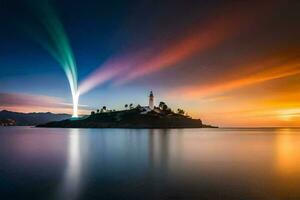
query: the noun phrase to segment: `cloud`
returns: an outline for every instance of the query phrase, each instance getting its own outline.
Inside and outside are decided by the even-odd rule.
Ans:
[[[267,2],[260,1],[255,3],[252,0],[251,3],[239,2],[232,4],[230,3],[222,8],[211,13],[211,16],[207,18],[206,22],[200,26],[198,24],[187,31],[185,37],[175,40],[167,45],[167,48],[148,47],[140,49],[136,52],[126,53],[128,55],[117,56],[113,57],[99,67],[80,83],[79,90],[82,95],[95,87],[115,78],[113,85],[120,85],[140,77],[171,67],[197,53],[202,53],[212,48],[217,46],[226,40],[235,36],[246,29],[250,29],[251,25],[257,25],[256,21],[262,14],[265,15],[269,13],[275,7],[276,3],[275,2],[271,5]]]
[[[194,85],[190,86],[180,87],[171,92],[170,91],[170,96],[174,96],[175,94],[182,93],[185,99],[197,99],[210,96],[219,95],[233,90],[238,89],[252,85],[261,83],[272,80],[277,79],[283,78],[300,74],[300,64],[299,60],[294,60],[278,65],[274,65],[272,61],[272,66],[264,65],[264,69],[259,70],[258,72],[244,75],[241,75],[240,78],[228,80],[225,80],[221,82],[214,83],[203,85],[204,84],[198,85]]]
[[[136,67],[129,73],[121,77],[116,81],[116,85],[122,84],[140,77],[146,75],[159,71],[163,69],[175,66],[178,63],[192,56],[197,53],[197,55],[219,45],[226,40],[234,37],[243,31],[248,30],[255,25],[257,25],[257,20],[263,15],[265,19],[272,10],[278,5],[274,2],[271,6],[269,3],[261,1],[257,3],[251,2],[250,4],[239,2],[233,5],[231,4],[217,12],[217,17],[215,16],[208,19],[205,26],[197,27],[192,28],[192,33],[185,37],[168,45],[168,48],[164,49],[145,62]]]
[[[0,93],[0,102],[1,106],[36,106],[55,107],[63,107],[65,106],[63,103],[62,99],[59,98],[46,96],[38,95],[21,94],[17,93]]]
[[[35,95],[19,93],[0,93],[0,109],[3,110],[5,109],[8,110],[24,112],[64,112],[71,113],[72,111],[72,104],[69,103],[60,98],[41,95]],[[85,106],[81,106],[79,107],[83,107]]]

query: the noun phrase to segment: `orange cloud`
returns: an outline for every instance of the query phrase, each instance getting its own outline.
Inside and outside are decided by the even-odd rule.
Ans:
[[[261,60],[257,63],[263,64],[258,68],[254,62],[253,65],[239,66],[240,71],[228,71],[224,76],[224,80],[213,83],[199,84],[178,88],[165,95],[172,102],[180,102],[181,107],[196,118],[200,117],[203,121],[222,126],[279,126],[283,127],[290,126],[299,126],[300,96],[296,91],[300,89],[299,85],[300,69],[300,62],[299,57],[288,59],[282,55],[277,61],[272,57],[266,60]],[[254,66],[254,70],[247,70]]]
[[[183,94],[185,99],[192,99],[222,94],[222,93],[241,88],[247,86],[264,82],[272,80],[300,74],[300,62],[296,60],[297,61],[288,62],[284,64],[277,66],[263,66],[266,68],[258,72],[251,74],[242,76],[242,78],[235,79],[217,83],[204,85],[192,86],[182,87],[175,90],[174,93],[178,93],[179,92]]]

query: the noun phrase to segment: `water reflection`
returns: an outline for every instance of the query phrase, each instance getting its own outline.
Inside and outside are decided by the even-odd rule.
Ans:
[[[150,129],[148,135],[149,139],[148,140],[149,144],[148,142],[149,159],[150,167],[163,169],[167,169],[169,165],[168,163],[169,161],[169,130],[165,129],[166,130],[158,130]]]
[[[80,188],[82,183],[81,177],[82,167],[82,161],[80,151],[80,134],[78,129],[70,129],[70,133],[68,136],[68,149],[67,164],[66,169],[64,173],[63,184],[61,194],[61,199],[66,200],[73,200],[77,199],[81,190]]]
[[[291,176],[299,174],[300,164],[300,138],[295,129],[280,129],[276,135],[276,163],[275,167],[276,167],[278,171],[280,176]]]
[[[33,129],[20,127],[22,128],[0,129],[0,199],[59,199],[68,200],[111,199],[159,199],[242,199],[300,199],[300,138],[299,129],[173,129],[167,130],[143,129],[139,130],[129,129]]]

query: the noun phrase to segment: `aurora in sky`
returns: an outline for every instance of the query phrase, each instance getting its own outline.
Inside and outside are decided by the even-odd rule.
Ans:
[[[31,2],[32,7],[33,6],[39,20],[40,20],[41,24],[46,31],[48,36],[48,40],[43,39],[38,33],[31,30],[27,29],[32,36],[53,56],[60,65],[64,71],[68,81],[71,91],[73,103],[73,117],[78,117],[78,99],[79,101],[78,84],[77,69],[75,60],[73,52],[63,26],[55,12],[48,3],[48,1],[41,1],[39,2]]]

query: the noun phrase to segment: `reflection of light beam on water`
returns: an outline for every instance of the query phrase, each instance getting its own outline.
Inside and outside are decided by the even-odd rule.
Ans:
[[[80,145],[79,130],[77,129],[71,129],[71,132],[69,136],[68,150],[67,165],[66,170],[64,176],[63,184],[62,199],[67,200],[75,200],[78,195],[80,190],[81,174],[81,166]]]

